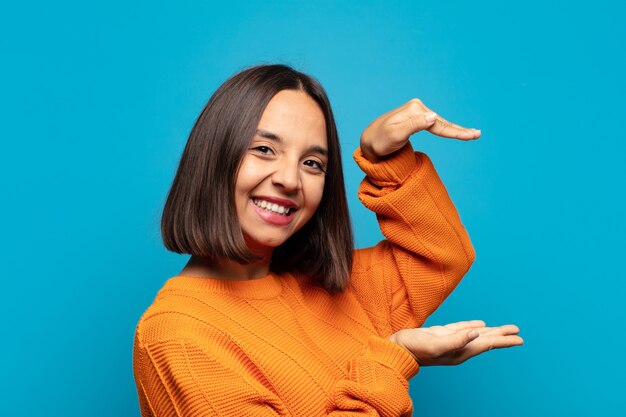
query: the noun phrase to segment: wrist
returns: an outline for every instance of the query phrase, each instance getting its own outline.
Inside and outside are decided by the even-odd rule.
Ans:
[[[403,342],[403,336],[405,332],[405,330],[401,330],[397,332],[388,337],[388,340],[399,346],[411,355],[415,361],[419,363],[417,356],[409,349],[406,346]]]
[[[367,144],[362,141],[361,140],[360,146],[361,152],[364,158],[371,162],[377,163],[381,158],[375,153],[372,146]]]
[[[408,142],[404,147],[390,155],[385,157],[379,158],[375,163],[367,158],[364,154],[363,148],[360,147],[355,150],[353,157],[359,166],[369,178],[370,182],[378,187],[396,186],[404,182],[412,172],[419,169],[421,165],[421,156],[413,152],[412,146]]]

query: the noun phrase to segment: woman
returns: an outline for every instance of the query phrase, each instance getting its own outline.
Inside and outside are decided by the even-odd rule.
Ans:
[[[472,263],[475,253],[450,199],[427,156],[412,151],[408,136],[425,129],[439,136],[468,140],[478,138],[481,132],[448,123],[416,99],[376,119],[362,134],[360,147],[353,157],[366,174],[359,190],[360,200],[376,214],[386,239],[372,248],[353,250],[337,133],[332,111],[324,90],[315,79],[280,64],[253,67],[233,76],[216,91],[200,115],[190,135],[164,209],[161,232],[167,249],[193,255],[181,273],[167,282],[138,324],[135,341],[134,366],[142,416],[224,416],[411,415],[412,408],[407,381],[417,373],[419,366],[457,364],[484,351],[523,343],[514,325],[489,328],[480,320],[426,328],[419,328],[458,283]]]

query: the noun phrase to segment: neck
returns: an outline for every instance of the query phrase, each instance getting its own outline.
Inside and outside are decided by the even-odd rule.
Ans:
[[[185,276],[206,277],[229,280],[250,280],[260,278],[269,274],[269,262],[271,257],[264,257],[260,260],[249,264],[241,264],[234,261],[222,259],[216,262],[211,262],[205,258],[192,256],[180,274]]]

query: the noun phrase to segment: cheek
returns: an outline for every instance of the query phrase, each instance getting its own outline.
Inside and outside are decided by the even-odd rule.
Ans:
[[[247,194],[253,186],[255,179],[255,173],[259,169],[255,169],[254,165],[249,161],[247,155],[243,160],[239,169],[235,185],[235,194],[238,196]]]
[[[314,214],[315,210],[316,211],[320,204],[323,197],[324,191],[324,180],[316,182],[310,189],[309,198],[309,206]]]

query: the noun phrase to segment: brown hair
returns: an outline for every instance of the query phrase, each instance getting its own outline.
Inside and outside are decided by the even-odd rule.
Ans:
[[[317,210],[309,222],[273,252],[270,268],[276,273],[299,272],[311,277],[315,283],[330,291],[341,291],[348,281],[352,262],[353,239],[344,184],[338,135],[331,107],[326,93],[317,80],[286,65],[261,65],[246,69],[234,75],[218,88],[200,114],[190,134],[164,207],[161,223],[163,242],[167,249],[179,253],[185,253],[215,261],[219,259],[230,259],[244,264],[256,259],[246,245],[236,214],[234,194],[237,171],[257,128],[262,114],[271,98],[280,91],[287,89],[303,91],[319,104],[325,118],[328,150],[328,160],[323,197]]]

